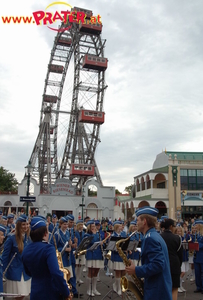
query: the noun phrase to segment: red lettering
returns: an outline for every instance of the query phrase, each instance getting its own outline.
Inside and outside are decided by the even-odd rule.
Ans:
[[[3,23],[10,23],[11,19],[11,17],[3,17],[2,15],[2,19]]]
[[[50,25],[51,24],[53,23],[52,18],[52,13],[48,12],[46,12],[46,15],[44,19],[43,20],[43,24],[46,25],[48,21]]]
[[[56,11],[53,17],[53,22],[57,21],[55,20],[59,20],[63,21],[63,19],[60,14]]]
[[[101,19],[101,15],[97,15],[97,22],[100,24],[102,24]]]
[[[68,16],[70,13],[70,11],[61,11],[61,14],[64,15],[63,20],[64,23],[67,23],[68,21]]]
[[[92,16],[90,20],[91,25],[92,24],[96,24],[96,20],[97,22],[96,17]]]
[[[21,23],[21,18],[23,17],[12,17],[14,23]]]
[[[77,19],[78,23],[80,20],[83,25],[85,22],[86,14],[83,12],[77,12]]]
[[[76,11],[75,13],[74,11],[70,13],[69,17],[69,21],[70,23],[74,23],[77,22],[77,16]]]
[[[43,11],[35,11],[37,12],[33,12],[33,14],[35,21],[37,25],[40,25],[40,21],[44,18],[45,14],[45,12]]]

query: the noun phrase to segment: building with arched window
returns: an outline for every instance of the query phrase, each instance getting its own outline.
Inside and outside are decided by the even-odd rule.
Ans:
[[[136,209],[143,206],[151,206],[159,209],[159,216],[166,215],[174,219],[187,219],[196,217],[197,218],[203,218],[203,153],[197,152],[178,152],[164,151],[156,156],[156,158],[151,169],[134,177],[134,183],[131,197],[127,195],[121,199],[118,198],[121,203],[122,211],[127,219],[133,217],[132,208]]]

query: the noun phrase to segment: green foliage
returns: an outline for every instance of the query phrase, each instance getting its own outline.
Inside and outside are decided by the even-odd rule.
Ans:
[[[115,194],[117,195],[121,195],[122,193],[117,189],[115,189]]]
[[[17,192],[18,190],[18,182],[16,178],[15,179],[15,174],[10,173],[9,171],[5,169],[1,166],[0,169],[0,192]]]
[[[88,196],[97,196],[97,191],[94,191],[88,188]]]
[[[125,191],[129,194],[131,195],[133,184],[130,185],[124,188],[126,189],[123,191]]]

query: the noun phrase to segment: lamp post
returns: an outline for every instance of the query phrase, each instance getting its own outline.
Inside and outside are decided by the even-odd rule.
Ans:
[[[82,219],[83,221],[84,213],[83,215],[84,211],[83,209],[84,205],[84,188],[83,186],[82,193]]]
[[[31,164],[31,162],[29,159],[28,165],[25,167],[27,179],[27,189],[26,196],[29,197],[29,193],[30,181],[31,174],[29,173],[32,173],[33,167]],[[28,217],[29,209],[29,201],[27,201],[26,204],[26,214]]]
[[[183,210],[182,215],[183,223],[184,221],[185,217],[185,213],[184,209],[185,211],[184,206],[185,196],[187,193],[187,191],[183,191],[181,192],[182,196]]]

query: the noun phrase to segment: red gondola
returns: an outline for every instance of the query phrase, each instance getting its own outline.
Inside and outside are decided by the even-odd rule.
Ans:
[[[96,23],[97,24],[93,24],[89,23],[91,24],[86,23],[86,24],[81,23],[80,22],[79,27],[80,32],[81,32],[97,35],[101,34],[102,28],[102,24]]]
[[[57,96],[49,95],[44,95],[43,98],[44,102],[49,103],[56,103],[57,101]]]
[[[104,58],[93,55],[85,54],[83,57],[83,65],[81,65],[85,68],[91,69],[98,70],[102,71],[107,69],[107,65],[108,61],[107,58]]]
[[[64,67],[61,65],[50,64],[49,67],[49,71],[55,73],[61,73],[59,74],[63,73]]]
[[[61,37],[57,40],[57,44],[61,46],[63,46],[70,47],[72,43],[72,40],[69,38]]]
[[[94,167],[93,165],[81,164],[71,164],[70,171],[70,175],[88,176],[94,176]]]
[[[99,124],[103,124],[104,122],[104,117],[105,113],[104,112],[88,110],[82,110],[84,109],[80,110],[79,117],[79,122],[88,123]]]

